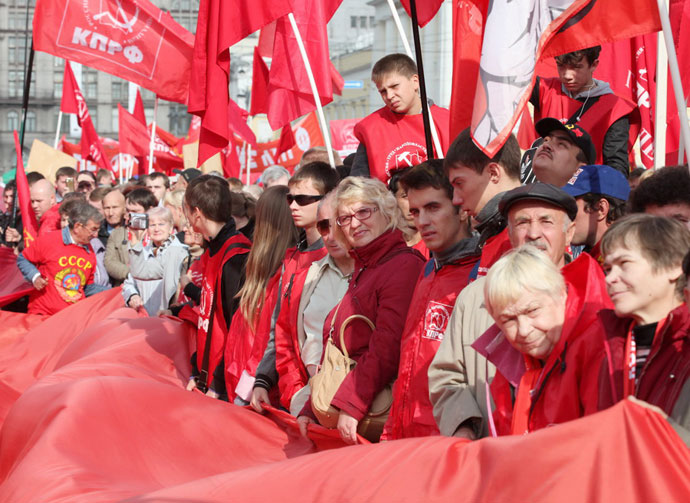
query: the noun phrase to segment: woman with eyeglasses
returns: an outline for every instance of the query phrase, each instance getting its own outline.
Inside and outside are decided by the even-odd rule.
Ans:
[[[344,380],[330,404],[340,411],[337,426],[343,440],[348,443],[356,443],[359,422],[365,417],[376,396],[396,379],[399,361],[401,336],[414,287],[425,261],[421,254],[407,245],[403,234],[408,228],[394,196],[380,180],[349,176],[338,185],[336,197],[336,235],[347,247],[351,256],[355,259],[354,270],[348,289],[339,305],[332,310],[324,324],[325,341],[332,327],[335,345],[342,351],[339,335],[342,323],[352,315],[363,315],[374,324],[373,331],[363,319],[356,319],[345,325],[344,340],[348,355],[358,363]],[[298,421],[304,435],[308,423],[315,420],[310,400],[302,410]]]

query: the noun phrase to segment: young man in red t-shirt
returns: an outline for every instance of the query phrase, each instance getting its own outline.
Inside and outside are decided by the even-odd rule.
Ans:
[[[372,80],[380,94],[385,106],[366,117],[355,126],[354,133],[360,142],[351,171],[351,176],[369,176],[387,183],[394,171],[419,164],[428,158],[426,147],[422,111],[422,101],[419,95],[419,79],[416,65],[412,59],[403,54],[390,54],[379,60],[372,69]],[[439,137],[443,152],[435,152],[435,158],[442,158],[449,145],[449,110],[432,105],[429,109]]]
[[[30,295],[28,313],[51,315],[88,296],[106,289],[94,284],[94,273],[97,261],[89,242],[97,236],[103,217],[98,210],[84,201],[76,204],[69,214],[69,225],[62,230],[40,235],[32,245],[19,254],[17,261],[18,266],[25,278],[33,284],[35,289]]]

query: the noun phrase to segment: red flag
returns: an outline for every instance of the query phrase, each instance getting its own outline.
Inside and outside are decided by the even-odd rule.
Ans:
[[[444,0],[419,0],[416,2],[417,20],[420,27],[424,27],[437,13]],[[410,0],[400,0],[407,14],[412,18],[410,4]],[[456,3],[462,3],[461,1]]]
[[[247,111],[238,106],[233,100],[229,99],[228,106],[228,125],[229,129],[241,137],[255,147],[256,147],[256,139],[255,135],[247,123],[248,115]]]
[[[293,120],[306,114],[315,109],[315,103],[305,66],[291,24],[286,16],[277,20],[276,32],[270,74],[268,113],[269,124],[275,130]],[[333,98],[333,81],[330,69],[331,65],[328,47],[327,24],[340,4],[342,0],[302,0],[295,3],[293,12],[316,83],[317,89],[323,105],[331,102]]]
[[[268,89],[269,75],[269,70],[260,53],[258,45],[254,50],[251,96],[251,101],[249,115],[254,116],[258,114],[267,112]]]
[[[237,146],[234,138],[232,138],[227,148],[222,150],[222,158],[223,174],[226,178],[229,177],[239,178],[240,174],[240,161],[237,152]]]
[[[262,57],[268,58],[272,58],[273,49],[275,38],[276,22],[274,21],[262,28],[260,32],[259,41],[257,46]]]
[[[31,201],[29,185],[24,168],[21,148],[16,130],[15,129],[14,134],[15,147],[17,156],[16,179],[16,191],[17,203],[21,212],[23,231],[24,246],[27,248],[31,245],[38,235],[38,226],[35,214],[31,206]]]
[[[342,76],[330,61],[330,70],[333,88],[333,93],[342,96],[342,92],[344,88],[344,80]]]
[[[146,0],[37,0],[33,25],[34,49],[78,62],[138,84],[164,99],[185,104],[187,99],[194,36],[176,23],[168,13],[162,11]]]
[[[111,165],[108,161],[94,126],[85,101],[73,74],[70,63],[66,59],[65,64],[63,80],[63,92],[60,110],[65,113],[72,113],[77,114],[78,122],[82,129],[81,142],[81,154],[83,159],[92,159],[100,168],[112,171]]]
[[[628,0],[624,7],[621,0],[607,0],[608,8],[604,14],[599,5],[588,0],[548,0],[537,3],[526,0],[515,0],[498,6],[494,3],[485,20],[479,72],[475,93],[472,120],[472,135],[474,140],[490,158],[499,150],[511,132],[529,98],[534,81],[536,62],[545,54],[559,54],[586,47],[621,36],[629,36],[653,29],[653,23],[646,18],[639,25],[629,26],[637,16],[625,14],[639,10],[649,13],[649,5],[655,0]],[[516,19],[526,20],[523,24],[515,23]],[[456,94],[460,91],[454,88]]]
[[[120,151],[126,153],[142,157],[147,157],[150,152],[150,144],[151,134],[148,128],[139,121],[134,115],[129,113],[125,108],[118,104],[119,120],[119,135]],[[156,159],[162,161],[166,160],[181,163],[182,159],[163,141],[156,135],[154,138],[154,155]]]
[[[468,91],[475,88],[479,73],[479,62],[481,54],[484,23],[490,0],[468,0],[454,3],[453,18],[453,58],[452,93],[450,105],[450,137],[454,138],[463,130],[470,126],[474,101],[474,93]]]
[[[133,114],[141,123],[145,125],[147,124],[143,102],[139,88],[137,90],[134,107]]]
[[[201,0],[199,10],[190,85],[188,112],[202,117],[198,161],[199,165],[228,145],[230,137],[228,113],[229,99],[228,89],[229,79],[229,48],[235,43],[291,10],[290,1],[275,1],[253,2],[246,0]]]
[[[283,153],[293,148],[296,143],[294,133],[290,124],[288,124],[282,128],[280,137],[279,142],[276,153],[276,157],[280,156]]]

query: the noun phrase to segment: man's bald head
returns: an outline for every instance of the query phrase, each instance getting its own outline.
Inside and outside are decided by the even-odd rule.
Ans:
[[[35,182],[30,189],[31,205],[35,213],[36,217],[39,221],[43,214],[51,208],[56,202],[56,194],[54,186],[47,179],[42,179]]]
[[[121,225],[124,219],[125,207],[125,196],[118,190],[112,190],[106,194],[102,201],[103,213],[108,224],[112,227],[117,227]]]

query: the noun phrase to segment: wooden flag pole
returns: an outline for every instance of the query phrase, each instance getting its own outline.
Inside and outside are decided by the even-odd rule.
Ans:
[[[323,109],[314,77],[302,39],[293,12],[288,14],[289,20],[297,41],[298,45],[305,67],[317,109],[317,114],[325,142],[329,160],[331,167],[335,168],[335,161],[332,150],[330,135],[324,114]]]
[[[406,53],[411,59],[415,59],[405,33],[399,16],[393,0],[388,0],[388,4],[397,29],[403,44]],[[430,131],[437,157],[441,158],[444,154],[433,118],[429,112],[428,117]],[[411,10],[413,14],[413,31],[415,35],[415,47],[416,49],[419,36],[419,29],[416,18],[416,4],[411,3]],[[420,80],[420,91],[423,84],[424,86],[424,95],[426,95],[425,81],[423,75],[423,70],[421,66],[421,49],[416,52],[419,54],[418,65],[418,69]],[[422,98],[423,114],[425,108],[425,104],[429,105],[426,99]],[[428,142],[426,147],[430,153],[434,151],[428,149]],[[425,121],[425,133],[427,128]],[[435,158],[431,154],[429,158]]]
[[[248,142],[246,142],[246,163],[245,161],[246,167],[246,183],[245,185],[249,186],[251,183],[250,179],[251,165],[251,144]]]
[[[149,160],[148,173],[153,173],[154,151],[154,142],[156,131],[156,122],[158,103],[159,97],[156,95],[154,103],[154,107],[153,118],[152,122],[150,143]]]
[[[676,50],[674,45],[669,16],[665,0],[657,0],[657,1],[664,39],[668,56],[668,62],[676,104],[678,111],[680,121],[679,152],[681,141],[687,151],[690,146],[690,126],[688,122],[687,108],[682,86]],[[655,153],[655,166],[656,164],[656,151]]]

